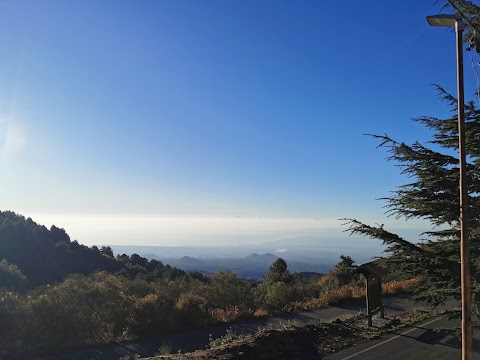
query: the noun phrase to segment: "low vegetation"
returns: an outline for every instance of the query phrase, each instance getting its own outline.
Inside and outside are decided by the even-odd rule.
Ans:
[[[340,261],[326,277],[305,280],[298,274],[289,272],[286,261],[278,259],[274,262],[260,284],[251,283],[240,278],[231,271],[221,271],[207,278],[198,273],[188,274],[176,269],[164,266],[161,262],[149,261],[137,255],[114,257],[108,248],[103,249],[87,248],[67,241],[68,235],[61,229],[46,230],[27,219],[11,213],[2,213],[4,225],[0,227],[0,237],[8,228],[11,242],[22,243],[27,235],[38,232],[44,236],[40,242],[46,241],[54,235],[58,241],[53,247],[70,248],[72,258],[80,265],[82,257],[76,252],[78,247],[88,255],[85,259],[95,259],[99,271],[90,273],[87,264],[80,273],[75,273],[66,263],[45,265],[44,268],[60,267],[71,272],[58,281],[53,277],[37,274],[32,281],[23,271],[23,261],[18,265],[10,260],[21,258],[9,250],[10,257],[0,261],[0,358],[5,359],[60,352],[80,347],[148,337],[220,322],[230,322],[241,318],[265,316],[284,311],[326,306],[364,296],[363,280],[353,279],[350,275],[355,266],[351,258],[342,256]],[[398,281],[385,284],[385,292],[405,291],[413,282]]]

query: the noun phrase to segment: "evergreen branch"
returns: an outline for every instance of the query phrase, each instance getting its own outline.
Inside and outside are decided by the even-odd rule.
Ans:
[[[420,247],[404,239],[399,236],[384,229],[383,225],[375,227],[364,224],[355,219],[343,218],[345,219],[339,219],[346,222],[342,224],[349,227],[345,232],[349,232],[351,236],[352,235],[359,235],[366,236],[377,239],[382,240],[383,244],[397,246],[411,251],[420,252],[424,251]]]
[[[451,110],[452,112],[457,110],[458,102],[457,103],[457,98],[452,95],[444,89],[444,88],[437,84],[432,84],[437,92],[438,94],[437,96],[442,100],[447,102],[453,109]]]

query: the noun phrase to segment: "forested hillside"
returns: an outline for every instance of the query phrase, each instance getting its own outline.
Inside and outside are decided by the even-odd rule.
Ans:
[[[50,229],[38,224],[31,219],[8,211],[0,212],[0,260],[5,259],[9,262],[17,265],[33,286],[61,281],[68,274],[90,274],[96,271],[105,271],[112,274],[121,275],[130,278],[139,277],[152,280],[156,278],[168,278],[173,279],[179,276],[185,276],[184,272],[178,269],[163,265],[159,260],[148,260],[135,254],[130,256],[124,255],[115,257],[110,247],[103,247],[99,250],[96,246],[90,247],[80,244],[76,241],[72,241],[66,231],[53,225]]]

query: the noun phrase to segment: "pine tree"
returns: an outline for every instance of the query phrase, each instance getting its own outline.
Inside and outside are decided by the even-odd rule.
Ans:
[[[287,264],[284,259],[280,258],[273,262],[269,269],[268,273],[263,277],[263,284],[268,285],[274,284],[274,283],[278,282],[291,283],[293,280],[293,276],[289,272]]]
[[[353,234],[359,234],[382,240],[386,247],[390,264],[420,281],[417,290],[417,298],[437,305],[444,302],[448,297],[460,298],[459,172],[457,114],[445,119],[425,116],[414,119],[432,130],[432,139],[426,145],[416,142],[410,145],[396,141],[386,135],[370,135],[380,141],[380,147],[386,148],[390,155],[387,159],[395,162],[412,181],[399,187],[388,197],[381,199],[386,202],[387,214],[395,217],[408,219],[417,218],[429,220],[433,229],[427,233],[428,239],[418,243],[414,243],[386,230],[383,226],[371,226],[349,218],[349,231]],[[469,198],[468,226],[470,235],[472,291],[474,299],[474,310],[479,314],[480,296],[480,117],[480,112],[472,101],[465,105],[467,165],[467,179]],[[442,88],[437,86],[440,96],[456,114],[457,106],[456,99]]]

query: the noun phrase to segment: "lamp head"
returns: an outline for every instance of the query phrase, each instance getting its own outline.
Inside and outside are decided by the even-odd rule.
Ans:
[[[455,26],[457,22],[463,22],[462,17],[457,14],[441,14],[437,15],[427,16],[426,18],[430,26],[436,26],[453,27]]]

